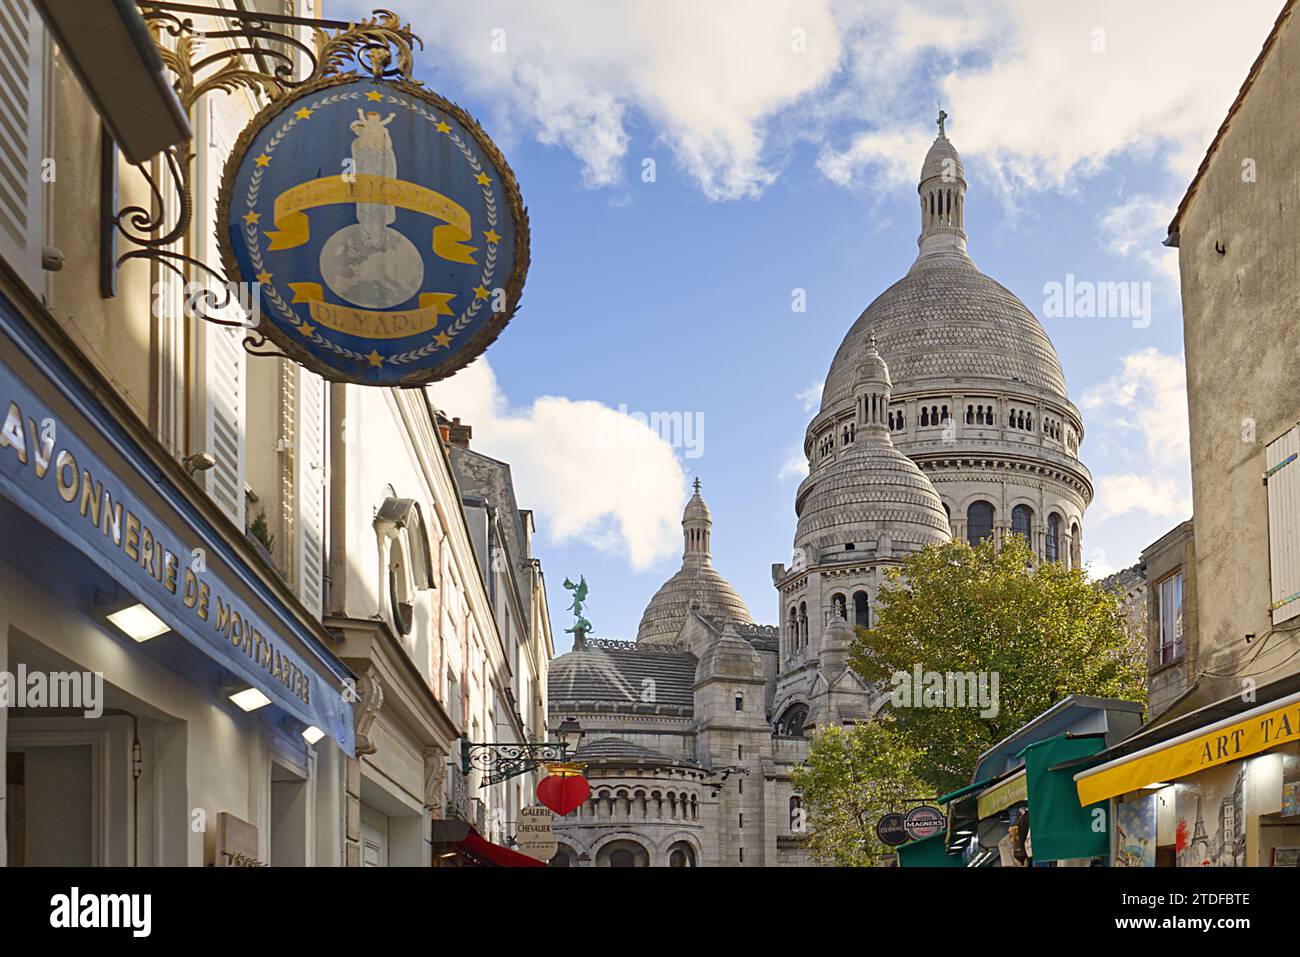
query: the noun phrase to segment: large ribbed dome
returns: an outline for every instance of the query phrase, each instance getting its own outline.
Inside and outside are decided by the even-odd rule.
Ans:
[[[964,382],[998,391],[1016,379],[1063,402],[1068,401],[1064,376],[1054,347],[1030,310],[1002,285],[980,272],[971,261],[955,258],[919,265],[872,302],[848,331],[833,361],[823,389],[822,410],[834,408],[850,396],[854,371],[864,349],[868,330],[872,330],[892,375],[895,394],[910,392],[930,384]]]
[[[637,634],[637,643],[667,644],[673,641],[693,610],[704,616],[723,618],[743,624],[753,624],[752,616],[737,592],[713,567],[710,556],[711,514],[701,495],[697,479],[694,494],[685,508],[682,524],[685,544],[682,568],[660,587],[645,609]]]

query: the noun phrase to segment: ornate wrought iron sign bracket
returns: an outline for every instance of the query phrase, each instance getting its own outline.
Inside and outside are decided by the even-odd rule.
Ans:
[[[551,763],[568,764],[568,744],[548,742],[529,742],[520,744],[492,743],[474,743],[461,739],[462,770],[467,776],[473,769],[484,773],[480,788],[493,785]]]
[[[195,4],[140,0],[139,5],[184,109],[189,112],[208,92],[247,90],[273,104],[305,84],[354,69],[376,78],[420,85],[413,77],[413,51],[423,46],[421,39],[391,11],[377,10],[368,19],[355,23],[206,7]],[[256,355],[282,355],[249,320],[222,317],[247,313],[247,304],[224,272],[182,251],[195,220],[192,182],[194,154],[184,145],[168,149],[152,162],[135,167],[148,185],[149,205],[129,205],[104,218],[106,228],[115,230],[130,246],[103,268],[112,270],[138,258],[197,286],[199,291],[185,294],[186,310],[202,321],[247,329],[243,348]],[[310,43],[299,36],[299,27],[310,29]],[[104,236],[105,248],[111,248],[112,236]]]

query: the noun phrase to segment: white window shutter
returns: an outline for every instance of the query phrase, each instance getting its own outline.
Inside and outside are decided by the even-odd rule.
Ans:
[[[0,0],[0,254],[35,292],[41,290],[44,280],[40,259],[44,242],[42,191],[45,33],[42,21],[28,0]]]
[[[200,473],[208,495],[241,530],[246,527],[245,499],[246,447],[246,354],[242,345],[246,330],[193,319],[196,345],[196,387],[199,445],[190,451],[209,451],[216,459],[216,467]],[[220,264],[213,233],[222,167],[234,140],[223,110],[216,107],[215,97],[209,97],[207,106],[200,115],[204,137],[199,143],[196,179],[194,244],[197,257],[219,271]],[[214,313],[220,319],[238,321],[242,315],[236,304]],[[216,290],[207,274],[197,271],[195,277],[224,298],[226,290]]]
[[[294,580],[299,599],[312,614],[318,617],[322,614],[324,550],[324,520],[326,473],[325,436],[326,421],[325,384],[322,378],[298,366],[297,371],[298,392],[296,410],[294,463],[295,467],[295,507]]]
[[[1275,625],[1300,615],[1300,426],[1296,426],[1266,448],[1266,476],[1268,507],[1272,621]]]

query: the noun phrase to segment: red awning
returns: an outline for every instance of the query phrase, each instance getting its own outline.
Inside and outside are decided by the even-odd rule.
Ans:
[[[488,841],[471,829],[462,841],[457,842],[459,846],[472,856],[490,865],[504,867],[546,867],[547,863],[520,853],[498,844]]]
[[[473,827],[463,820],[450,819],[433,821],[433,841],[435,845],[450,846],[482,865],[506,867],[546,867],[547,863],[486,840]]]

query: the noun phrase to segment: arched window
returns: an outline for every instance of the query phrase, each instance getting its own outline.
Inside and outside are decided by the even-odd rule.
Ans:
[[[800,648],[807,644],[808,632],[807,611],[806,602],[801,602],[799,606],[799,625],[798,644]]]
[[[795,703],[786,708],[777,722],[777,732],[782,735],[795,736],[802,736],[804,732],[804,727],[808,714],[808,706],[801,703]]]
[[[844,594],[837,593],[832,596],[832,605],[833,613],[839,617],[847,619],[846,606],[846,598]]]
[[[791,832],[796,833],[802,832],[803,828],[802,801],[800,796],[794,795],[789,800],[789,824]]]
[[[1076,522],[1071,524],[1071,539],[1070,543],[1071,567],[1076,568],[1081,567],[1081,530],[1079,524]]]
[[[973,503],[968,507],[967,516],[967,539],[969,544],[976,545],[993,536],[994,510],[990,502],[978,501]]]
[[[1045,558],[1049,561],[1058,561],[1060,557],[1059,543],[1061,528],[1061,518],[1057,513],[1051,513],[1048,519],[1045,546]]]
[[[626,840],[619,840],[606,845],[597,852],[596,861],[596,866],[613,867],[649,867],[649,855],[645,848],[637,842]]]
[[[920,425],[924,427],[929,425],[929,415],[927,407],[922,407],[920,421]]]
[[[974,408],[972,405],[968,405],[966,412],[966,418],[965,420],[967,424],[974,424]],[[981,415],[982,413],[982,406],[981,408]]]
[[[798,617],[796,608],[792,605],[789,609],[788,620],[787,643],[787,654],[792,653],[797,645],[798,637]]]
[[[1032,546],[1032,511],[1030,507],[1022,504],[1014,507],[1012,511],[1012,533],[1023,537]]]
[[[562,844],[558,846],[557,852],[548,864],[552,867],[571,867],[575,866],[576,856],[571,848]]]
[[[669,848],[669,867],[696,867],[696,861],[694,849],[687,842],[677,842]]]
[[[854,626],[866,629],[870,627],[869,622],[869,605],[867,592],[862,591],[858,591],[853,594],[854,606]]]

